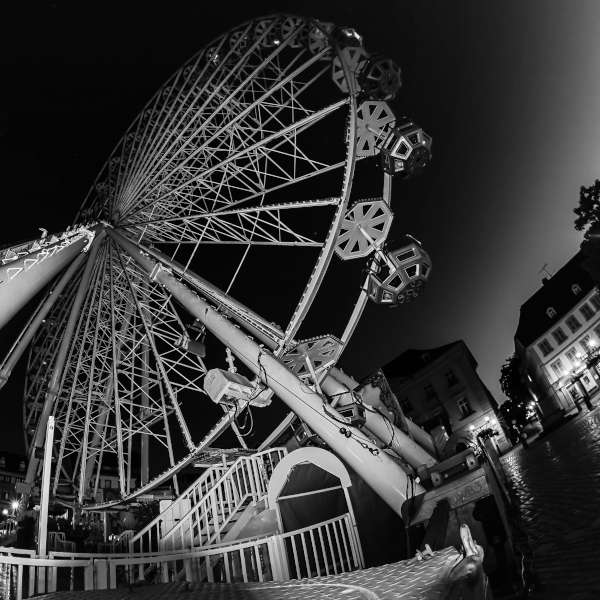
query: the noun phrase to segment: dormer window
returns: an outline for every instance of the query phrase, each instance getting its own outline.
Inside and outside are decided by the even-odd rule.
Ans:
[[[571,289],[572,293],[575,295],[576,295],[580,294],[582,290],[581,289],[580,285],[575,283],[576,284],[572,284]]]
[[[546,309],[546,313],[548,317],[549,318],[555,318],[557,314],[557,312],[554,307],[549,307]]]

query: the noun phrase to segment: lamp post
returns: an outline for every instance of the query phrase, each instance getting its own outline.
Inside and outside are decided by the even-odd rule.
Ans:
[[[583,374],[584,368],[589,368],[595,365],[598,361],[600,353],[597,347],[597,343],[592,339],[588,344],[588,352],[584,357],[580,352],[575,355],[574,367],[571,371],[571,382],[577,391],[581,396],[588,410],[593,410],[593,405],[591,402],[590,397],[586,388],[582,383],[581,380]]]

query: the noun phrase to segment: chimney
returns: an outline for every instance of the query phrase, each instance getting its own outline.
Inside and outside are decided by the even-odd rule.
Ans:
[[[543,277],[542,279],[542,283],[543,285],[547,285],[547,284],[549,280],[549,278],[547,277]]]

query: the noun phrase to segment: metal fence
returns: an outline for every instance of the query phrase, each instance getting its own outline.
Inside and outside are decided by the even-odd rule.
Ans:
[[[0,552],[0,568],[6,600],[20,600],[39,594],[65,590],[92,590],[111,589],[141,581],[148,583],[165,583],[186,580],[192,582],[253,582],[278,581],[345,572],[365,567],[359,540],[349,514],[345,513],[338,517],[292,532],[213,545],[192,550],[184,550],[165,553],[114,554],[51,552],[47,558],[39,558],[31,551],[3,547]]]

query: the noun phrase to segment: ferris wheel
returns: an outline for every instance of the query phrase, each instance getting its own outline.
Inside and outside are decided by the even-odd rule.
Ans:
[[[393,306],[413,298],[429,276],[431,264],[419,242],[408,236],[401,247],[391,252],[385,245],[392,221],[391,190],[393,176],[405,177],[420,171],[430,160],[431,139],[413,121],[395,116],[389,104],[400,88],[400,70],[390,58],[369,54],[355,30],[286,14],[250,21],[215,39],[177,71],[149,101],[114,148],[85,199],[72,226],[64,232],[2,251],[3,268],[12,270],[6,281],[15,281],[78,248],[78,256],[37,281],[50,286],[0,367],[0,384],[21,355],[28,348],[23,410],[25,441],[30,457],[24,492],[31,488],[40,468],[39,454],[49,415],[55,416],[53,494],[94,509],[129,501],[172,479],[177,490],[177,473],[191,462],[211,453],[222,433],[231,428],[242,446],[246,444],[236,420],[244,406],[268,407],[274,394],[265,381],[237,369],[234,349],[220,349],[224,368],[215,368],[217,351],[204,322],[190,317],[161,281],[160,272],[171,274],[262,346],[295,375],[317,383],[339,359],[368,300]],[[363,260],[367,271],[342,331],[303,339],[301,329],[333,260]],[[351,196],[356,164],[362,160],[380,162],[379,178],[367,200]],[[118,479],[118,498],[108,500],[101,495],[101,475],[114,468]],[[294,273],[294,284],[282,291],[269,270],[273,263]],[[189,400],[205,405],[209,422],[190,422]],[[226,388],[246,395],[246,402],[228,402],[213,391]],[[19,272],[17,264],[43,253],[44,258]],[[137,253],[154,261],[149,273],[136,258]]]

